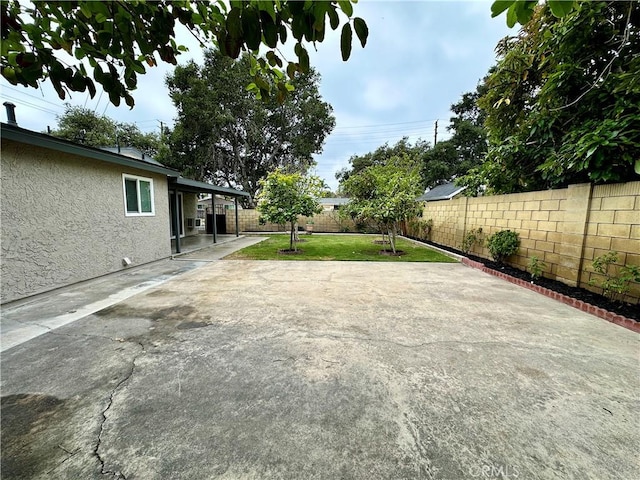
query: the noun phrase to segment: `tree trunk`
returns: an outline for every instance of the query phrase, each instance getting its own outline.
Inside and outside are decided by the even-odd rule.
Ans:
[[[299,242],[298,225],[297,221],[296,223],[295,221],[294,228],[294,241],[295,243]]]
[[[396,253],[395,242],[395,223],[392,228],[389,229],[388,234],[389,240],[392,250],[394,254]]]
[[[295,241],[294,243],[294,232],[295,222],[292,221],[291,224],[290,243],[290,250],[297,251],[297,244],[294,248]]]

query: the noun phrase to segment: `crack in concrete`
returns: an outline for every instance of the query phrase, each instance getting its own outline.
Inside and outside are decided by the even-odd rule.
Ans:
[[[59,448],[69,455],[65,458],[54,467],[45,473],[48,475],[52,473],[67,461],[77,454],[80,450],[80,447],[73,451],[70,451],[65,448],[61,445],[58,445],[58,449]]]
[[[100,429],[98,435],[97,441],[93,450],[93,453],[100,463],[102,475],[109,475],[117,479],[126,480],[126,476],[120,471],[108,470],[105,464],[105,460],[99,452],[102,442],[102,437],[107,419],[106,413],[110,410],[114,402],[114,399],[119,389],[132,377],[135,370],[136,362],[140,357],[146,353],[146,350],[143,343],[138,341],[137,342],[127,341],[127,343],[131,343],[140,346],[141,351],[133,357],[129,371],[124,377],[111,391],[107,405],[101,413],[102,417],[100,424]]]

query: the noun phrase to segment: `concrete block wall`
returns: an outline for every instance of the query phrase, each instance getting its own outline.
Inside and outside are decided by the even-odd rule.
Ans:
[[[260,215],[258,211],[254,209],[243,209],[238,211],[238,226],[240,232],[275,232],[286,231],[286,228],[276,224],[266,223],[268,224],[261,225],[259,221]],[[236,233],[235,226],[235,215],[228,214],[230,215],[226,215],[226,223],[227,233]]]
[[[314,232],[325,233],[337,233],[356,232],[356,227],[354,223],[351,219],[345,219],[341,218],[338,210],[332,210],[328,211],[324,211],[311,217],[300,217],[299,221],[300,225],[305,225],[310,219],[314,225]]]
[[[598,275],[594,273],[591,263],[595,257],[611,250],[619,251],[619,265],[640,265],[640,182],[632,182],[624,184],[593,186],[589,184],[573,185],[563,189],[473,198],[460,198],[448,201],[428,202],[423,211],[423,220],[433,219],[431,240],[440,244],[460,249],[465,233],[473,229],[482,228],[482,245],[473,246],[471,253],[484,258],[490,258],[490,253],[483,243],[487,236],[500,230],[511,229],[519,234],[521,245],[517,254],[509,258],[509,263],[525,271],[531,257],[535,255],[546,263],[545,276],[573,286],[579,286],[601,293],[601,289],[589,285],[590,279],[600,280]],[[625,300],[634,303],[640,301],[640,286],[634,283],[630,293]]]
[[[459,248],[464,235],[464,228],[460,226],[459,219],[464,219],[468,199],[466,197],[445,202],[436,202],[441,205],[434,207],[435,203],[428,203],[423,214],[423,219],[433,219],[433,226],[431,234],[431,240],[437,243],[454,247]]]
[[[325,233],[356,232],[356,228],[354,222],[348,219],[341,219],[339,215],[338,211],[325,211],[312,217],[299,217],[299,225],[303,227],[307,222],[309,218],[311,218],[314,224],[314,232]],[[238,211],[238,223],[240,232],[278,232],[287,230],[288,226],[284,227],[270,223],[263,225],[259,223],[260,213],[254,209],[244,209]],[[226,219],[227,233],[235,233],[235,219],[234,215],[227,215]]]
[[[618,269],[624,265],[633,265],[640,266],[640,182],[631,182],[624,184],[594,186],[591,198],[590,211],[585,233],[585,238],[583,255],[584,259],[581,269],[580,286],[600,292],[598,288],[589,287],[588,282],[594,279],[599,285],[602,280],[602,276],[593,272],[592,260],[612,250],[618,252],[618,261],[614,269]],[[627,301],[640,298],[640,284],[632,284]]]

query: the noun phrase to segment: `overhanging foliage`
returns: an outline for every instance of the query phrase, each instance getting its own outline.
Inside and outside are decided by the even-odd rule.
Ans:
[[[266,98],[274,92],[280,101],[286,97],[289,87],[283,70],[284,62],[278,49],[290,35],[294,38],[297,61],[288,61],[285,69],[290,78],[309,71],[309,57],[305,44],[316,45],[324,40],[328,25],[334,31],[342,24],[340,13],[347,17],[342,29],[341,54],[345,62],[351,55],[353,30],[364,48],[369,31],[364,20],[353,16],[353,0],[323,1],[258,0],[221,2],[185,0],[146,1],[48,1],[20,2],[14,0],[1,2],[2,30],[1,69],[3,77],[12,84],[37,88],[41,81],[50,81],[61,99],[65,99],[69,91],[88,92],[93,99],[98,83],[117,107],[122,99],[132,108],[135,102],[130,93],[136,89],[138,76],[160,61],[176,65],[178,56],[187,49],[176,43],[176,28],[182,24],[203,46],[212,45],[226,56],[235,59],[244,51],[251,54],[252,90]],[[266,51],[264,56],[258,56],[259,49]]]

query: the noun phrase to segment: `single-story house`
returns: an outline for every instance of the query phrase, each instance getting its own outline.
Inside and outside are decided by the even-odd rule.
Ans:
[[[200,233],[190,220],[196,217],[198,194],[221,194],[235,199],[249,195],[245,192],[183,178],[175,171],[148,157],[89,147],[21,128],[14,124],[1,124],[1,286],[0,303],[4,303],[120,270],[130,265],[138,265],[169,257],[172,253],[172,236],[176,252],[180,252],[180,238]]]
[[[433,201],[450,200],[460,196],[467,187],[465,186],[458,186],[451,182],[448,182],[437,186],[425,192],[425,193],[416,199],[419,201],[423,201],[428,202]]]

